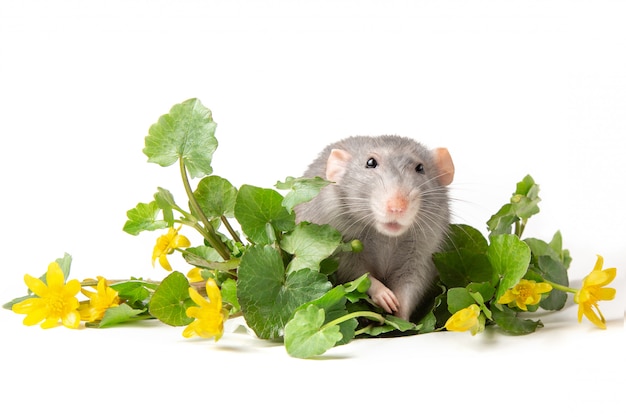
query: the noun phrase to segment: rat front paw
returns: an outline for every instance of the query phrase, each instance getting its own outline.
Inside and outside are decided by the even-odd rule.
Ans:
[[[371,285],[367,292],[370,297],[375,304],[380,307],[384,309],[387,313],[392,314],[396,313],[399,309],[400,305],[397,298],[395,294],[380,281],[377,279],[370,276]]]

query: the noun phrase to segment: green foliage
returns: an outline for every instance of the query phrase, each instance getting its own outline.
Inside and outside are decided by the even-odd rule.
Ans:
[[[121,304],[121,305],[113,307],[108,308],[100,322],[98,327],[102,328],[111,327],[119,324],[142,319],[141,315],[146,312],[146,309],[134,309],[127,304]]]
[[[184,275],[179,272],[173,272],[164,279],[153,294],[149,304],[149,311],[154,317],[167,324],[174,326],[182,326],[191,323],[192,319],[187,316],[185,312],[187,308],[195,305],[188,294],[189,285],[188,281]]]
[[[226,179],[216,176],[210,176],[204,178],[199,182],[194,195],[197,200],[199,205],[204,213],[209,219],[214,218],[220,218],[221,216],[234,217],[234,210],[237,193],[237,189]]]
[[[516,285],[525,274],[528,268],[530,260],[530,250],[527,245],[523,242],[515,235],[496,235],[492,236],[490,245],[487,251],[487,255],[493,268],[492,283],[498,287],[497,298],[501,297],[507,289],[511,288]]]
[[[332,347],[343,338],[339,324],[334,324],[329,326],[325,324],[325,310],[309,303],[306,309],[298,310],[294,317],[286,326],[285,346],[287,351],[291,356],[299,358],[307,358],[322,354]]]
[[[327,277],[315,271],[308,269],[301,269],[290,273],[286,273],[281,252],[272,246],[257,246],[251,247],[243,256],[238,272],[238,297],[247,322],[260,338],[273,339],[282,336],[283,328],[295,309],[304,303],[323,295],[330,287]]]
[[[211,111],[205,107],[196,99],[191,99],[182,103],[174,105],[168,114],[161,116],[157,122],[151,126],[145,140],[144,154],[148,156],[148,161],[167,167],[181,160],[193,179],[212,174],[212,156],[218,145],[215,136],[216,123],[213,121]]]
[[[164,228],[168,226],[168,222],[165,220],[159,220],[157,217],[161,210],[158,203],[155,201],[148,203],[138,203],[136,207],[127,211],[127,215],[128,219],[123,228],[124,231],[132,235],[137,235],[143,231],[152,231]]]
[[[280,190],[291,190],[285,197],[282,204],[290,214],[293,210],[293,208],[299,204],[307,202],[314,198],[321,190],[331,182],[319,177],[311,178],[301,178],[287,177],[285,181],[276,183],[275,187]]]
[[[274,243],[276,233],[284,232],[292,230],[295,226],[295,214],[288,212],[282,204],[283,198],[277,191],[248,185],[243,185],[240,189],[237,196],[235,207],[235,216],[249,240],[257,244],[267,244]]]
[[[451,224],[441,252],[432,255],[439,275],[440,293],[418,323],[412,323],[387,314],[372,303],[367,293],[371,282],[367,275],[341,285],[331,285],[340,252],[360,252],[364,246],[358,241],[345,242],[339,232],[328,225],[296,224],[294,208],[313,199],[329,182],[320,178],[288,178],[274,187],[286,192],[284,196],[277,191],[245,184],[237,189],[228,180],[212,174],[212,157],[218,145],[211,111],[194,98],[174,106],[150,127],[143,151],[150,162],[166,167],[178,163],[187,201],[181,208],[169,190],[158,188],[153,201],[138,204],[128,211],[123,230],[132,235],[169,228],[186,226],[180,233],[197,232],[203,242],[197,247],[167,247],[166,257],[181,254],[187,263],[200,269],[202,279],[214,278],[220,288],[225,317],[243,313],[246,323],[259,338],[283,340],[288,353],[294,357],[305,358],[321,355],[332,347],[348,343],[356,337],[375,337],[385,333],[419,334],[444,329],[447,319],[461,310],[477,305],[480,311],[479,321],[512,334],[527,334],[542,326],[541,322],[518,318],[519,309],[500,304],[498,300],[523,279],[536,282],[548,282],[559,288],[543,295],[539,303],[528,307],[528,311],[561,309],[565,305],[568,281],[567,270],[571,262],[570,252],[563,248],[561,232],[556,232],[550,242],[534,238],[521,239],[527,220],[539,212],[539,187],[529,175],[518,183],[512,197],[487,222],[488,238],[470,225]],[[189,295],[190,281],[180,272],[174,271],[161,281],[154,282],[133,278],[110,284],[117,293],[120,305],[108,308],[101,319],[86,325],[90,327],[109,327],[142,319],[156,319],[173,326],[185,326],[193,321],[185,312],[195,304]],[[71,257],[67,253],[58,262],[67,280],[70,271]],[[34,294],[29,294],[5,304],[5,309]],[[194,191],[189,177],[199,179]]]
[[[301,223],[296,226],[294,230],[284,236],[281,242],[281,247],[288,253],[294,255],[286,271],[290,272],[305,268],[309,268],[319,272],[320,268],[320,263],[332,255],[342,242],[342,236],[338,231],[327,225],[320,226],[315,224]]]
[[[451,315],[474,304],[479,306],[487,325],[494,325],[508,333],[517,335],[530,333],[542,326],[541,322],[519,318],[520,309],[501,304],[497,301],[523,279],[536,282],[546,282],[564,289],[569,285],[567,272],[571,259],[568,251],[563,249],[561,233],[557,231],[549,243],[537,238],[520,239],[529,219],[539,212],[539,187],[531,176],[526,176],[517,186],[509,202],[504,205],[488,220],[489,241],[479,231],[467,225],[452,225],[442,251],[433,255],[433,260],[438,271],[443,294],[436,299],[432,313],[441,328]],[[565,304],[568,294],[554,287],[547,295],[542,295],[538,304],[526,306],[528,313],[541,308],[548,310],[560,310]]]

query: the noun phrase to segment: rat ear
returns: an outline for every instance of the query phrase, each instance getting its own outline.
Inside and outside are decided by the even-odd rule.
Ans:
[[[343,150],[337,149],[332,149],[328,158],[326,166],[326,179],[333,182],[338,183],[344,174],[347,168],[348,163],[352,157],[348,152]]]
[[[439,171],[439,182],[444,186],[450,185],[453,181],[454,175],[455,170],[453,162],[449,152],[447,148],[438,148],[433,151],[436,166]]]

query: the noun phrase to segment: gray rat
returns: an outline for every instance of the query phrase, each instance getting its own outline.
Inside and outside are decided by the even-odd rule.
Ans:
[[[350,281],[368,273],[372,282],[368,292],[373,302],[389,313],[408,320],[434,287],[436,274],[431,255],[439,249],[448,229],[450,214],[447,186],[453,181],[454,165],[446,148],[429,149],[412,139],[396,136],[382,136],[378,137],[356,136],[347,138],[327,146],[305,171],[304,177],[321,177],[333,182],[322,190],[314,199],[295,208],[297,221],[306,221],[318,224],[329,224],[341,232],[345,240],[359,239],[364,245],[361,253],[345,253],[340,256],[337,280],[341,283]]]

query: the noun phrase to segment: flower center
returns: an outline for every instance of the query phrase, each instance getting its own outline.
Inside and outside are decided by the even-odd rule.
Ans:
[[[63,314],[65,303],[63,297],[57,294],[52,294],[47,297],[47,303],[46,303],[50,316],[54,316],[61,317]]]

